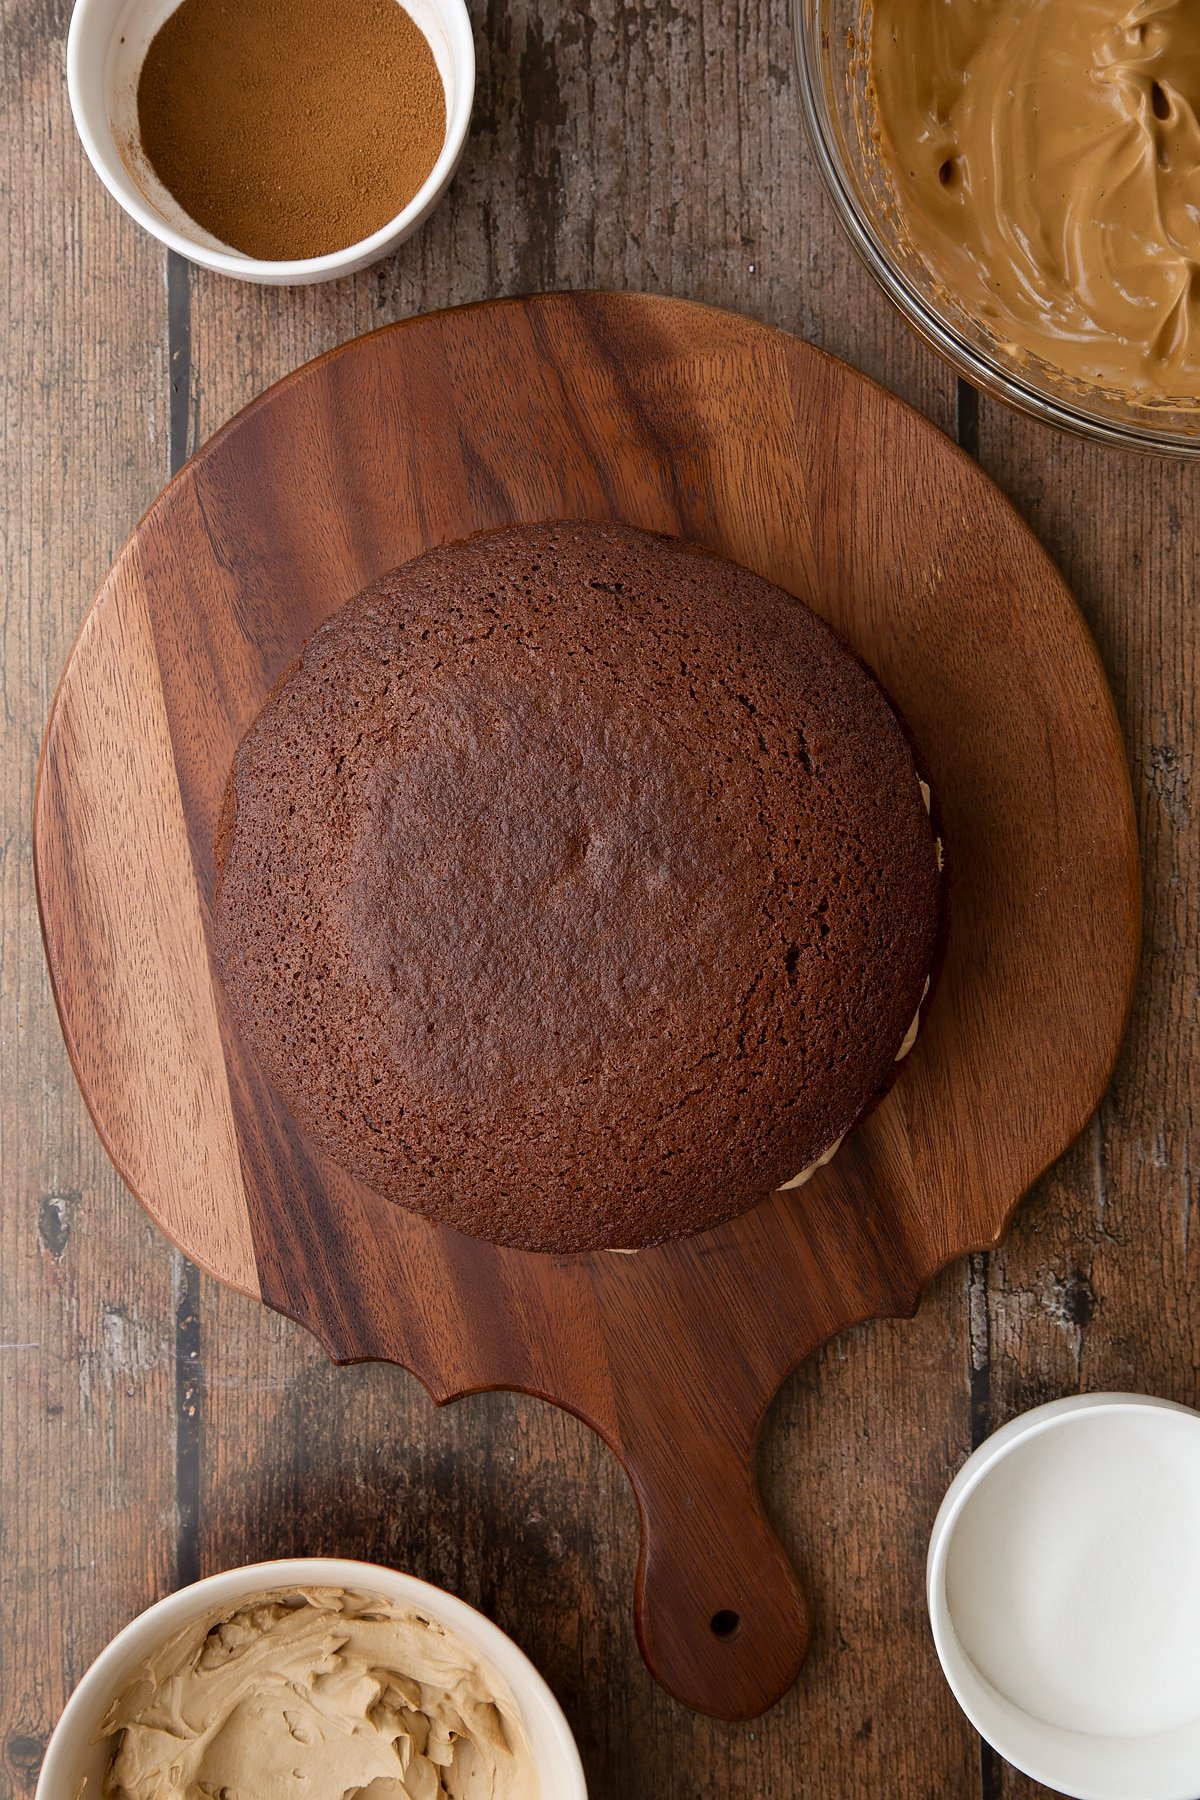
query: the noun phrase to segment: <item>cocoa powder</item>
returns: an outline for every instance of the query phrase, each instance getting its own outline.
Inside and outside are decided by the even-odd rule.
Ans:
[[[153,38],[140,74],[137,98],[141,147],[160,180],[192,219],[225,244],[257,259],[302,260],[342,250],[379,230],[413,198],[428,176],[445,141],[446,94],[427,38],[397,0],[183,0]]]

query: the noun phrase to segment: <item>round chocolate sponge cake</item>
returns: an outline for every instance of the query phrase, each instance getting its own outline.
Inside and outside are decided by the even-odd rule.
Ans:
[[[941,913],[940,856],[909,739],[876,681],[805,605],[739,566],[677,541],[603,524],[513,527],[431,551],[375,582],[329,619],[270,697],[238,749],[217,835],[216,963],[239,1031],[304,1129],[329,1155],[393,1201],[495,1242],[546,1251],[637,1247],[705,1229],[738,1214],[821,1159],[891,1082],[936,961]]]

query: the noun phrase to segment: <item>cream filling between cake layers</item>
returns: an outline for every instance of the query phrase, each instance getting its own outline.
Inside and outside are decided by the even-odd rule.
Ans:
[[[827,1165],[838,1152],[848,1133],[841,1133],[817,1159],[775,1191],[782,1192],[794,1190],[805,1184],[820,1168]],[[930,990],[931,979],[928,974],[925,979],[920,1000],[912,1021],[903,1038],[894,1058],[895,1063],[902,1061],[913,1049],[919,1033],[922,1010]],[[918,776],[918,783],[927,815],[931,815],[931,789],[928,783]],[[939,874],[944,866],[942,840],[935,837],[935,850]]]
[[[782,1193],[795,1190],[804,1185],[820,1169],[832,1161],[849,1135],[848,1131],[841,1134],[810,1164],[774,1191]],[[926,975],[921,997],[911,1023],[906,1031],[894,1058],[895,1063],[904,1060],[914,1048],[920,1030],[921,1014],[931,986],[931,975]],[[918,776],[918,783],[926,813],[931,816],[931,790],[929,784]],[[940,837],[935,837],[935,851],[939,873],[944,869],[943,845]],[[637,1249],[610,1248],[608,1254],[637,1255]]]
[[[834,1141],[819,1157],[787,1182],[781,1183],[775,1191],[786,1192],[802,1186],[822,1167],[828,1164],[838,1152],[848,1133],[842,1133]]]
[[[843,1144],[848,1133],[843,1133],[811,1164],[776,1190],[782,1192],[793,1190],[803,1185],[822,1167],[830,1162]],[[930,976],[925,979],[921,1000],[911,1023],[893,1060],[900,1062],[910,1053],[916,1042],[919,1032],[922,1008],[930,990]]]
[[[826,1165],[834,1158],[844,1142],[848,1133],[841,1133],[820,1156],[788,1181],[779,1185],[777,1192],[788,1192],[803,1186],[819,1169]],[[926,976],[921,998],[911,1024],[905,1034],[894,1060],[899,1062],[905,1059],[914,1047],[919,1033],[922,1010],[930,989],[931,979]],[[622,1255],[637,1255],[637,1249],[610,1248],[608,1253]]]

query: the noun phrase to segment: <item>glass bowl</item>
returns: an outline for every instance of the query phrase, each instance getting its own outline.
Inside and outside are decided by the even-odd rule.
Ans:
[[[1027,414],[1084,437],[1129,449],[1200,457],[1200,410],[1161,402],[1141,403],[1081,386],[1039,359],[1012,355],[933,284],[923,263],[903,242],[892,197],[876,157],[871,156],[873,121],[867,81],[867,47],[862,26],[871,0],[792,0],[795,53],[803,108],[818,167],[845,230],[862,260],[909,325],[968,382]]]

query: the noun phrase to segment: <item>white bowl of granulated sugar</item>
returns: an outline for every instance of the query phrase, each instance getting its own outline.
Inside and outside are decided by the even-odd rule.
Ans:
[[[972,1454],[948,1490],[933,1527],[927,1567],[927,1593],[935,1644],[947,1679],[961,1707],[984,1738],[1013,1766],[1073,1800],[1196,1800],[1200,1783],[1200,1412],[1148,1396],[1117,1393],[1073,1397],[1036,1408],[1006,1424]]]

